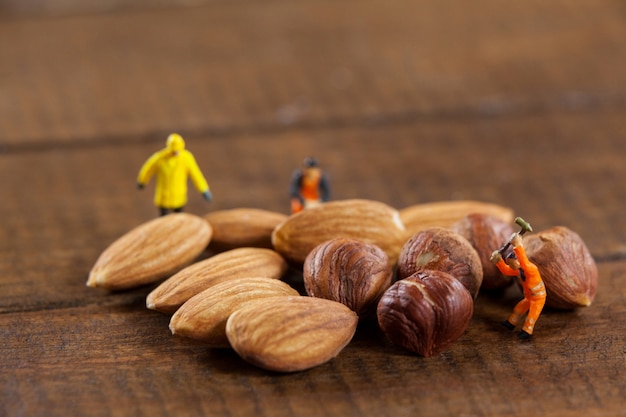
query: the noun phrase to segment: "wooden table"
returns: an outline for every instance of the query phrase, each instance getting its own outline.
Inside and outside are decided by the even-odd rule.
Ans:
[[[226,2],[145,1],[29,2],[10,0],[0,3],[0,238],[0,416],[446,416],[618,416],[626,402],[626,219],[626,6],[617,0],[574,1],[479,2],[410,0]],[[281,375],[249,366],[232,351],[212,349],[169,333],[169,316],[145,309],[145,298],[151,286],[111,294],[84,286],[89,271],[103,248],[133,227],[155,217],[151,186],[138,192],[134,182],[141,163],[175,130],[183,135],[209,181],[215,200],[209,204],[192,190],[186,211],[200,215],[225,208],[252,207],[288,213],[288,179],[306,155],[317,157],[331,178],[332,199],[367,198],[399,208],[424,202],[469,199],[510,206],[539,230],[562,224],[579,233],[592,253],[600,271],[597,297],[590,307],[573,311],[545,310],[531,343],[522,343],[498,326],[518,297],[480,293],[469,330],[446,353],[426,359],[391,345],[374,325],[360,325],[352,342],[332,361],[307,371]]]

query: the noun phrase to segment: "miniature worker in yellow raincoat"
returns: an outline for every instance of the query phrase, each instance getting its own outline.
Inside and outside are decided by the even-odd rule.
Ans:
[[[180,135],[173,133],[168,136],[165,148],[153,154],[142,166],[137,179],[138,187],[142,189],[152,176],[156,174],[156,183],[154,203],[158,208],[161,216],[173,212],[181,212],[187,202],[187,182],[189,176],[196,188],[207,201],[211,201],[212,197],[208,183],[199,168],[192,153],[185,149],[185,142]]]

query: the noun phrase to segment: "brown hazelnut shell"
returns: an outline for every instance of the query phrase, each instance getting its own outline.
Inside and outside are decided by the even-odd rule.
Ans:
[[[564,226],[557,226],[538,233],[526,236],[523,241],[525,249],[529,258],[538,268],[547,291],[546,306],[561,309],[570,309],[589,306],[595,297],[597,289],[598,273],[597,265],[581,237],[576,233]]]
[[[447,272],[428,270],[418,272],[407,278],[396,282],[385,292],[378,305],[377,311],[378,323],[385,335],[394,343],[420,355],[427,357],[437,355],[450,347],[465,331],[469,325],[473,314],[473,298],[464,286]]]
[[[512,225],[501,218],[496,216],[482,213],[474,213],[468,215],[451,225],[450,229],[466,238],[478,254],[481,262],[483,273],[483,279],[481,284],[481,288],[489,290],[499,289],[508,287],[515,281],[513,277],[506,276],[501,273],[494,263],[490,261],[491,254],[502,246],[511,236],[515,231]]]
[[[391,284],[393,273],[392,267],[386,254],[382,249],[375,245],[351,238],[337,238],[322,243],[314,248],[305,259],[303,270],[304,285],[306,291],[309,296],[328,299],[342,303],[353,311],[362,319],[375,313],[377,303],[384,292]]]
[[[439,227],[433,227],[421,231],[413,235],[410,239],[406,241],[401,250],[397,266],[397,274],[399,279],[403,279],[421,270],[434,270],[447,272],[462,283],[468,290],[474,299],[477,295],[483,279],[483,274],[480,257],[469,241],[459,234],[448,229]]]

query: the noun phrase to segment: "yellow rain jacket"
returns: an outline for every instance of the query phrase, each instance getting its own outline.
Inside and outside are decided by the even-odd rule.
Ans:
[[[179,135],[173,134],[168,137],[166,148],[155,153],[145,162],[140,171],[137,179],[138,183],[144,185],[156,174],[156,186],[154,200],[154,204],[158,207],[169,209],[183,208],[187,202],[187,181],[190,176],[198,192],[203,193],[209,190],[208,184],[198,166],[192,153],[184,149],[184,141]]]

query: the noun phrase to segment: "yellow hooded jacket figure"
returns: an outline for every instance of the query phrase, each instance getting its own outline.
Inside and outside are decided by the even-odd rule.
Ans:
[[[208,202],[212,199],[208,184],[198,166],[192,153],[186,150],[183,138],[177,134],[170,134],[167,139],[165,148],[153,154],[143,165],[138,175],[137,181],[140,189],[156,174],[156,183],[154,204],[161,209],[161,214],[165,214],[170,211],[181,211],[187,202],[187,181],[190,176],[196,188]]]

